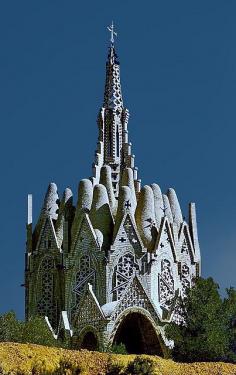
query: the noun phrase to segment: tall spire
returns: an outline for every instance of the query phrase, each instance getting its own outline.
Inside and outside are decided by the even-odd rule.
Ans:
[[[132,168],[138,191],[140,183],[137,179],[137,168],[134,167],[134,155],[131,154],[131,143],[128,142],[128,129],[129,111],[124,107],[121,88],[120,77],[120,64],[115,50],[114,41],[114,36],[118,36],[114,29],[114,25],[113,22],[108,28],[111,34],[106,65],[106,75],[104,97],[103,105],[99,112],[98,119],[98,124],[99,132],[97,148],[95,155],[95,163],[93,164],[94,178],[94,184],[98,183],[100,178],[100,170],[103,165],[110,165],[112,172],[112,183],[115,195],[116,197],[118,194],[120,181],[123,170],[127,167]]]
[[[106,66],[106,79],[104,96],[104,100],[103,107],[108,108],[119,110],[121,111],[123,108],[123,102],[121,90],[120,77],[120,69],[119,64],[118,57],[115,50],[114,43],[114,35],[117,36],[117,34],[114,30],[114,25],[112,20],[112,24],[107,28],[111,33],[109,50],[108,55]]]

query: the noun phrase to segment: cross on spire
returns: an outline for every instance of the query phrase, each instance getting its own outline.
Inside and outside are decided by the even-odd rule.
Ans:
[[[110,39],[112,45],[113,43],[114,45],[114,35],[117,36],[117,32],[114,31],[114,25],[112,20],[112,24],[106,28],[110,31],[111,35]]]

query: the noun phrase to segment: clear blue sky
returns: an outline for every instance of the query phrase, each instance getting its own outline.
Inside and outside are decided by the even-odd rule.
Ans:
[[[125,104],[130,110],[129,132],[143,184],[158,183],[164,192],[168,187],[175,187],[186,217],[188,201],[194,201],[197,205],[200,243],[202,252],[203,277],[213,276],[223,288],[236,285],[236,177],[235,173],[236,105],[236,50],[235,46],[236,30],[236,1],[223,1],[155,0],[137,1],[48,1],[11,0],[0,2],[0,71],[1,177],[0,192],[1,196],[0,237],[1,268],[0,277],[0,313],[14,308],[19,317],[23,317],[24,303],[24,292],[20,285],[23,281],[24,265],[26,211],[27,193],[34,193],[34,223],[38,215],[47,186],[50,181],[56,182],[60,192],[69,185],[76,196],[79,179],[90,176],[97,136],[96,117],[103,98],[106,56],[109,36],[106,27],[113,19],[118,29],[117,50],[121,64],[122,87]]]

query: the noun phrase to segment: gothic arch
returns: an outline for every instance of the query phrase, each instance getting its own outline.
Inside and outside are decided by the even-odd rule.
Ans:
[[[100,346],[100,341],[99,336],[95,328],[94,327],[89,325],[90,326],[87,326],[79,332],[78,339],[77,343],[75,343],[75,347],[79,349],[85,349],[93,351],[99,350]]]
[[[114,326],[110,341],[112,345],[123,344],[126,346],[126,349],[129,354],[153,354],[165,357],[167,353],[166,348],[163,341],[161,333],[156,323],[145,309],[136,307],[132,307],[125,310],[120,314],[115,323]]]

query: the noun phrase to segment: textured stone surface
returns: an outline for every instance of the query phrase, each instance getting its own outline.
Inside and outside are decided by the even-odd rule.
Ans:
[[[141,189],[135,215],[137,225],[140,235],[145,247],[149,250],[153,251],[157,236],[155,217],[154,198],[153,191],[150,186],[146,185]]]
[[[175,190],[171,188],[169,188],[167,194],[167,195],[169,199],[171,209],[173,218],[173,222],[179,227],[183,220],[181,209],[179,203]]]
[[[159,228],[161,223],[162,218],[164,214],[163,210],[164,206],[162,194],[160,187],[156,184],[154,183],[150,185],[153,191],[154,203],[155,215],[155,219],[157,228]]]
[[[165,194],[163,194],[164,211],[164,217],[165,215],[168,219],[170,223],[173,223],[173,217],[172,212],[170,207],[170,203],[167,195]]]
[[[181,312],[176,303],[177,297],[184,297],[187,288],[192,286],[194,278],[200,275],[200,251],[198,239],[195,205],[191,203],[189,207],[189,222],[184,221],[175,191],[170,188],[165,196],[157,184],[147,185],[141,188],[141,182],[138,178],[130,143],[128,139],[128,127],[129,111],[124,107],[120,86],[119,65],[113,44],[111,44],[106,68],[106,83],[104,101],[98,117],[98,139],[92,178],[80,180],[77,205],[73,206],[71,189],[66,188],[60,203],[55,183],[49,185],[40,216],[34,230],[32,230],[31,209],[31,200],[29,200],[29,217],[27,229],[26,264],[25,278],[26,294],[26,318],[39,314],[45,316],[55,333],[70,337],[75,347],[84,347],[90,338],[90,346],[96,344],[96,349],[103,350],[108,346],[121,340],[123,323],[133,331],[125,337],[130,345],[128,337],[139,331],[143,347],[152,346],[146,336],[152,337],[156,347],[161,347],[164,355],[166,346],[174,345],[165,338],[164,327],[170,321],[181,322]]]
[[[100,184],[96,184],[94,188],[92,206],[91,205],[90,218],[91,222],[94,228],[98,229],[102,232],[104,240],[104,245],[109,246],[111,239],[113,228],[113,221],[109,205],[109,201],[107,191],[104,185]]]
[[[58,242],[59,247],[61,247],[63,240],[64,228],[65,222],[68,218],[68,214],[72,206],[73,202],[73,196],[72,192],[70,188],[66,188],[63,194],[63,197],[61,202],[60,203],[58,218],[56,225],[56,234]]]
[[[117,207],[117,201],[115,198],[114,190],[112,184],[111,171],[111,167],[107,165],[105,165],[101,168],[100,177],[100,184],[102,184],[106,187],[109,200],[109,202],[112,214],[115,216],[116,215]]]
[[[75,216],[72,228],[72,236],[74,236],[75,231],[79,224],[82,217],[82,213],[84,212],[88,212],[90,211],[93,197],[93,189],[92,182],[88,179],[82,179],[79,184],[78,191],[78,200],[76,210],[75,212]]]
[[[59,198],[57,190],[57,187],[55,183],[50,183],[46,194],[42,211],[42,213],[46,215],[51,217],[51,218],[56,220],[58,216],[58,208]]]
[[[130,188],[131,194],[131,201],[132,207],[135,211],[137,203],[136,197],[136,194],[134,184],[134,174],[132,168],[125,168],[123,172],[122,177],[121,185],[123,186],[127,186]]]

